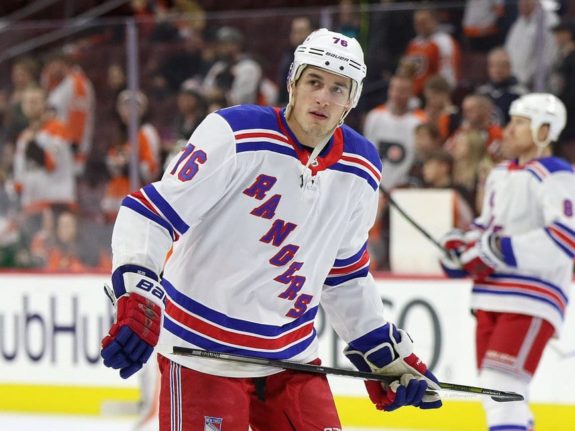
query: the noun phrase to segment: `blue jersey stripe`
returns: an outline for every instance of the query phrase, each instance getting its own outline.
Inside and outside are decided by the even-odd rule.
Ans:
[[[536,283],[548,288],[558,294],[562,297],[566,304],[568,303],[568,298],[565,294],[562,289],[555,285],[535,277],[519,275],[515,274],[493,274],[488,279],[495,280],[515,279],[519,280]]]
[[[174,286],[164,278],[161,283],[171,300],[180,306],[185,310],[193,310],[193,313],[213,323],[228,329],[259,335],[271,337],[277,337],[310,321],[313,321],[318,311],[318,306],[311,308],[299,318],[283,326],[279,326],[257,323],[230,317],[224,314],[199,303],[191,298],[176,290]]]
[[[337,267],[344,267],[352,264],[360,260],[367,248],[367,241],[358,252],[352,256],[348,258],[344,259],[336,259],[334,265],[332,266]]]
[[[570,258],[574,258],[575,254],[567,245],[567,244],[563,243],[561,239],[555,237],[555,236],[548,228],[544,228],[545,232],[554,243]]]
[[[122,206],[129,208],[159,225],[166,229],[169,233],[172,239],[175,239],[175,233],[170,223],[165,220],[145,206],[136,200],[128,196],[122,200]]]
[[[149,184],[145,186],[144,185],[143,190],[155,206],[162,212],[165,217],[180,234],[184,234],[189,229],[189,225],[187,225],[184,221],[164,198],[160,194],[155,188],[153,184]]]
[[[368,172],[356,167],[347,165],[341,163],[337,163],[329,167],[329,169],[335,170],[356,175],[366,180],[374,190],[378,190],[378,184]]]
[[[247,142],[236,144],[236,153],[255,151],[268,151],[282,154],[286,155],[291,156],[297,159],[297,155],[294,149],[289,147],[284,146],[268,142]]]
[[[280,351],[262,351],[239,348],[219,343],[210,339],[193,332],[181,326],[167,315],[164,315],[164,328],[178,337],[190,343],[206,350],[224,353],[229,353],[273,359],[288,359],[293,357],[302,352],[311,345],[317,336],[316,332],[314,328],[311,334],[300,342]]]
[[[330,277],[326,278],[324,284],[328,286],[335,286],[343,283],[350,280],[361,277],[366,277],[369,272],[369,267],[365,267],[353,273],[335,277]]]
[[[557,310],[559,314],[563,317],[564,313],[556,303],[546,298],[541,297],[537,295],[524,292],[508,291],[495,291],[487,289],[483,289],[475,286],[472,290],[473,293],[489,294],[496,295],[506,295],[526,297],[532,299],[544,302],[550,305]]]

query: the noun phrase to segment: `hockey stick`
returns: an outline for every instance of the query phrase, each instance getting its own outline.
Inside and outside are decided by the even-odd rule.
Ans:
[[[452,257],[450,253],[428,232],[401,208],[401,207],[392,197],[389,191],[387,190],[380,184],[379,188],[389,202],[410,224],[424,236],[440,250],[444,254],[448,257]]]
[[[178,355],[199,357],[212,359],[274,367],[284,369],[311,373],[335,375],[382,381],[388,383],[394,378],[373,373],[307,364],[303,364],[284,360],[276,360],[246,356],[242,355],[207,351],[198,349],[175,346],[173,348],[173,354]],[[441,382],[438,383],[442,390],[477,394],[490,396],[493,400],[499,402],[516,401],[520,401],[524,399],[522,395],[512,392],[507,392],[477,387]]]

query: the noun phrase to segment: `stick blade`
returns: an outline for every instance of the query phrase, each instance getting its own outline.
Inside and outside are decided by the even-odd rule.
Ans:
[[[491,399],[497,402],[504,402],[519,401],[523,401],[524,399],[523,395],[513,392],[506,392],[504,396],[491,396]]]

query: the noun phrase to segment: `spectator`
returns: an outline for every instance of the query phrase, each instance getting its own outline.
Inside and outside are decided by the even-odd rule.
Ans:
[[[152,72],[152,91],[157,95],[171,95],[176,94],[184,81],[191,78],[201,79],[205,71],[205,65],[202,57],[203,39],[198,33],[192,32],[182,39],[181,48],[176,51],[171,55]]]
[[[177,105],[178,111],[174,123],[172,136],[168,139],[162,142],[163,147],[160,157],[160,166],[166,167],[167,164],[174,155],[178,153],[187,142],[198,125],[206,116],[208,107],[206,101],[201,92],[200,84],[193,80],[188,80],[183,83],[177,98]],[[164,143],[168,143],[167,147]]]
[[[261,66],[246,54],[243,48],[244,39],[240,31],[232,27],[222,27],[217,31],[216,38],[217,42],[216,46],[217,60],[206,74],[203,84],[204,91],[208,99],[225,96],[231,105],[261,103],[259,88],[263,77]]]
[[[365,99],[372,87],[381,85],[381,81],[388,82],[391,76],[396,72],[406,47],[414,36],[412,11],[395,7],[394,2],[399,4],[400,0],[378,0],[384,8],[373,10],[369,13],[369,27],[366,59],[367,63],[367,82],[364,86],[364,94],[361,99]],[[390,7],[393,11],[387,10],[386,6]],[[370,109],[375,104],[369,104]]]
[[[463,31],[471,51],[486,52],[501,44],[504,38],[499,22],[504,13],[504,0],[466,0],[463,21]]]
[[[451,100],[451,88],[446,79],[439,75],[435,75],[428,78],[424,86],[424,98],[425,104],[424,109],[430,123],[434,124],[437,128],[443,141],[447,139],[457,128],[460,124],[461,120],[461,115],[458,107],[453,104]]]
[[[337,26],[337,32],[341,33],[349,37],[358,38],[360,31],[360,17],[353,0],[340,0],[338,5]]]
[[[74,175],[73,157],[66,127],[47,109],[46,93],[41,87],[30,87],[22,93],[22,109],[29,125],[18,137],[14,162],[14,174],[15,180],[21,193],[21,204],[31,224],[30,228],[33,232],[37,226],[41,212],[44,208],[62,205],[71,209],[76,206],[76,187]]]
[[[478,87],[477,92],[490,98],[493,103],[493,111],[494,121],[498,124],[503,127],[510,121],[509,108],[512,102],[528,92],[527,88],[518,82],[517,78],[512,74],[511,61],[508,53],[502,46],[489,51],[487,62],[487,68],[489,80],[487,83]]]
[[[414,71],[414,88],[416,96],[422,95],[424,84],[428,77],[438,74],[444,77],[452,88],[456,86],[459,78],[460,58],[460,49],[457,42],[447,33],[439,29],[439,23],[435,10],[421,9],[415,12],[413,21],[416,37],[409,43],[400,67]]]
[[[463,197],[467,200],[471,207],[478,212],[481,199],[478,203],[477,195],[477,191],[479,184],[482,170],[489,169],[492,165],[487,156],[484,139],[481,133],[476,130],[469,130],[467,131],[462,131],[455,136],[451,153],[454,159],[453,172],[453,182],[459,186]]]
[[[287,79],[291,65],[293,61],[295,48],[301,44],[314,29],[314,27],[310,18],[306,16],[300,16],[292,19],[290,28],[289,39],[289,46],[283,55],[279,63],[278,90],[278,104],[287,104],[288,100]]]
[[[112,94],[115,100],[121,91],[125,90],[127,85],[126,80],[126,76],[123,67],[116,63],[108,65],[107,74],[107,78],[106,82],[108,91]]]
[[[540,80],[545,77],[556,55],[557,49],[555,42],[549,29],[559,22],[555,12],[543,8],[539,0],[518,0],[518,7],[519,15],[512,25],[505,41],[505,48],[510,55],[513,75],[517,77],[518,81],[529,88],[540,92],[545,83]]]
[[[558,59],[553,69],[552,80],[551,80],[553,92],[559,97],[564,104],[567,110],[567,123],[561,135],[560,139],[553,148],[554,154],[567,160],[572,164],[575,164],[575,21],[567,21],[567,19],[552,29],[559,51]]]
[[[52,214],[50,210],[46,215],[49,220],[46,224],[45,231],[41,231],[35,239],[33,246],[36,257],[41,259],[43,268],[52,271],[81,272],[91,269],[109,270],[111,266],[111,259],[91,243],[89,247],[86,240],[81,235],[81,231],[78,226],[79,222],[76,215],[69,211],[57,211]]]
[[[364,131],[365,137],[375,144],[382,160],[384,175],[381,183],[387,189],[407,184],[409,171],[415,159],[414,131],[416,126],[426,120],[423,110],[410,108],[410,101],[413,95],[413,82],[410,77],[400,76],[393,76],[389,85],[387,102],[369,111],[365,120]]]
[[[27,121],[25,116],[22,111],[21,105],[22,95],[25,89],[29,87],[37,84],[38,64],[33,58],[28,57],[24,57],[16,60],[12,66],[11,71],[11,81],[12,87],[9,97],[7,111],[4,120],[4,129],[3,133],[9,145],[13,145],[19,134],[27,127]]]
[[[13,185],[8,176],[8,169],[4,169],[5,154],[2,155],[0,170],[0,268],[13,267],[28,266],[30,260],[28,255],[24,253],[23,238],[19,229],[17,197]],[[7,146],[2,148],[3,153],[10,151],[11,147]]]
[[[501,150],[502,128],[492,121],[492,115],[493,105],[490,99],[485,96],[476,94],[472,94],[465,97],[462,104],[463,121],[461,125],[446,143],[446,149],[452,150],[457,134],[464,131],[474,130],[481,134],[486,149],[489,155],[493,160],[498,161],[501,159]]]
[[[120,120],[121,136],[119,141],[108,150],[106,162],[110,178],[108,182],[102,204],[102,209],[107,221],[113,221],[125,196],[133,191],[130,182],[130,161],[132,149],[128,134],[128,126],[130,122],[131,109],[137,108],[140,125],[138,132],[138,167],[137,177],[140,183],[135,186],[139,187],[144,183],[152,181],[158,173],[159,153],[159,136],[154,126],[146,122],[145,116],[148,103],[146,96],[139,91],[134,94],[129,90],[125,90],[118,96],[116,108]]]
[[[419,187],[423,185],[423,175],[422,170],[424,161],[435,151],[441,148],[443,142],[439,131],[435,124],[429,122],[425,122],[416,126],[414,131],[415,155],[415,159],[409,174],[410,179],[409,181],[413,186]]]
[[[183,139],[187,140],[191,135],[199,123],[203,120],[206,115],[207,107],[206,101],[202,93],[200,84],[193,80],[187,80],[181,85],[177,100],[178,111],[174,128],[177,139]]]
[[[461,229],[467,229],[473,219],[473,213],[471,208],[462,195],[458,186],[453,183],[453,158],[447,151],[439,149],[431,153],[425,161],[423,165],[423,177],[426,188],[447,189],[452,189],[454,193],[454,226]]]
[[[72,63],[65,54],[54,54],[46,63],[42,71],[42,84],[48,93],[48,105],[55,110],[57,118],[65,125],[75,157],[77,172],[82,172],[86,161],[89,156],[93,141],[95,107],[95,98],[92,84],[79,66]]]

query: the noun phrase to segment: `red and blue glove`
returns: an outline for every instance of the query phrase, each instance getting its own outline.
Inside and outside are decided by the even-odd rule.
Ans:
[[[439,261],[441,267],[446,276],[450,278],[463,278],[469,276],[468,272],[464,269],[459,259],[460,254],[464,251],[467,246],[467,242],[466,233],[459,229],[455,229],[445,234],[440,240],[441,247],[447,252],[440,256]]]
[[[150,357],[158,341],[162,324],[162,316],[164,307],[165,293],[159,282],[156,274],[145,268],[135,265],[125,265],[116,269],[112,276],[113,294],[116,299],[116,321],[112,326],[108,334],[102,341],[101,355],[105,366],[120,370],[120,376],[125,379],[137,372]]]
[[[516,266],[516,262],[509,237],[501,237],[494,233],[485,233],[477,240],[469,243],[464,251],[460,254],[459,259],[464,270],[468,272],[474,280],[479,280],[485,279],[495,272],[505,270]]]
[[[437,392],[440,388],[437,379],[420,359],[413,352],[413,344],[408,334],[391,323],[386,324],[351,342],[345,350],[345,354],[358,370],[389,376],[393,381],[388,384],[368,379],[365,383],[370,399],[378,410],[391,411],[404,406],[410,405],[425,409],[439,408],[443,404]]]

